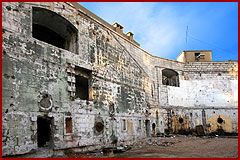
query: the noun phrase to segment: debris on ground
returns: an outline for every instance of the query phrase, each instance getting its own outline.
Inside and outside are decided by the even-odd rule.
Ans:
[[[205,131],[204,130],[203,125],[199,125],[197,126],[196,127],[196,132],[197,136],[204,136],[205,135]]]
[[[214,148],[222,148],[226,145],[221,145],[223,140],[227,144],[233,144],[233,138],[236,138],[236,136],[229,137],[229,136],[226,137],[215,134],[214,137],[206,135],[204,136],[193,136],[177,135],[173,135],[169,137],[153,137],[146,139],[141,140],[141,143],[135,143],[133,146],[120,144],[119,146],[107,146],[97,150],[84,152],[74,152],[73,150],[69,150],[65,152],[66,157],[90,158],[111,157],[126,157],[130,156],[135,157],[147,156],[152,157],[174,157],[174,153],[176,156],[181,155],[200,157],[207,154],[209,158],[211,154],[216,155],[220,155],[220,150],[219,152]],[[205,152],[205,147],[201,146],[209,146],[208,152]],[[186,152],[187,148],[190,149],[189,152]],[[233,153],[235,154],[236,147]],[[204,151],[204,154],[199,153]],[[226,154],[228,156],[230,152]]]

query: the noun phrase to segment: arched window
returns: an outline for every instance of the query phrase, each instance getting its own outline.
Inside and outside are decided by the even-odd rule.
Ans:
[[[56,13],[49,10],[43,8],[33,7],[32,10],[32,36],[37,39],[53,45],[60,48],[65,49],[71,52],[76,53],[77,53],[77,36],[78,31],[73,24],[72,24],[67,20],[63,17]]]
[[[162,84],[165,85],[174,86],[179,87],[179,76],[177,72],[171,69],[163,69],[162,72]]]

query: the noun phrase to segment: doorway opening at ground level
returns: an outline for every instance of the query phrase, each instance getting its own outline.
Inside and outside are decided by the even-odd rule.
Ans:
[[[145,120],[146,136],[149,137],[150,137],[150,120]]]
[[[154,123],[152,123],[152,133],[154,137],[156,133],[156,124]]]
[[[37,139],[38,147],[47,147],[51,148],[53,145],[52,132],[53,134],[52,126],[53,122],[53,118],[47,117],[40,117],[40,115],[37,119]]]

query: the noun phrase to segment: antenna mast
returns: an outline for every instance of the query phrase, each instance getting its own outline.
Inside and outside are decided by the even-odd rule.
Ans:
[[[187,25],[186,32],[186,45],[187,47],[187,43],[188,33],[188,27]]]

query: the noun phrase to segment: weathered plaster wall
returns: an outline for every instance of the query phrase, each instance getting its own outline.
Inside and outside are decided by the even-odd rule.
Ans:
[[[180,88],[172,87],[168,87],[168,93],[169,105],[172,106],[193,107],[203,106],[210,107],[215,107],[219,108],[223,107],[228,108],[237,107],[237,91],[235,90],[238,86],[236,80],[225,80],[218,79],[214,80],[184,80],[180,81],[181,85],[181,87]]]
[[[193,127],[197,124],[202,124],[202,118],[195,117],[201,117],[202,109],[206,108],[206,115],[210,124],[214,119],[214,114],[227,116],[233,114],[231,121],[234,132],[237,127],[236,99],[226,103],[227,99],[217,102],[219,96],[228,93],[230,97],[236,97],[236,71],[222,72],[220,77],[214,79],[215,75],[209,71],[200,78],[198,74],[199,68],[191,64],[186,64],[153,56],[148,53],[122,35],[114,31],[98,19],[93,18],[90,14],[69,3],[20,3],[3,3],[2,11],[3,15],[3,52],[2,56],[3,84],[3,113],[2,117],[3,123],[2,137],[3,155],[23,154],[38,149],[37,142],[38,117],[47,117],[51,119],[52,136],[51,147],[55,149],[61,149],[75,147],[93,147],[110,146],[117,140],[118,144],[131,144],[152,134],[161,133],[168,127],[166,115],[174,110],[176,115],[191,116],[189,126]],[[77,54],[46,43],[37,39],[32,36],[32,6],[45,8],[58,14],[65,18],[78,30]],[[89,100],[74,99],[75,81],[75,69],[80,67],[91,71]],[[180,78],[180,87],[173,87],[162,85],[162,72],[164,68],[173,69],[178,73]],[[207,88],[211,98],[215,98],[213,103],[210,99],[206,102],[204,94],[197,92],[210,82],[213,88]],[[66,117],[72,117],[72,133],[66,133]],[[103,129],[98,133],[96,126],[98,122],[103,124]],[[201,101],[196,103],[196,95],[201,97]],[[210,105],[215,105],[217,109],[207,109]],[[124,130],[123,121],[127,122]],[[226,65],[222,62],[219,67]],[[155,131],[152,127],[155,122]],[[202,104],[197,108],[193,107]],[[216,86],[216,81],[220,86]],[[227,124],[226,128],[231,128]],[[214,124],[212,129],[216,128]]]
[[[206,122],[205,126],[206,125],[211,124],[209,132],[216,131],[218,123],[217,124],[216,118],[211,117],[222,117],[226,122],[225,126],[223,127],[226,132],[237,132],[237,121],[238,93],[238,83],[237,78],[238,72],[237,62],[194,62],[192,63],[187,63],[184,67],[180,80],[180,87],[176,87],[168,86],[164,88],[160,88],[160,92],[163,94],[161,98],[165,99],[163,104],[164,108],[168,108],[175,112],[175,114],[188,117],[191,125],[190,128],[193,128],[197,125],[203,124],[203,118]],[[203,117],[202,112],[203,108],[205,111],[205,118]],[[222,111],[216,114],[216,110]],[[194,110],[196,114],[193,113]]]
[[[149,117],[145,117],[145,110],[150,108],[150,102],[147,97],[149,97],[150,91],[149,87],[151,82],[149,76],[146,72],[150,72],[143,61],[134,58],[134,55],[144,55],[143,51],[132,45],[112,31],[78,11],[67,3],[3,3],[3,115],[3,151],[4,155],[9,155],[26,153],[37,148],[37,116],[43,116],[52,117],[54,121],[52,125],[53,131],[53,144],[55,149],[72,147],[98,145],[104,146],[111,145],[113,137],[117,137],[119,143],[130,143],[138,138],[143,138],[146,134],[144,129],[139,130],[139,120],[141,120],[141,125],[144,126],[144,120]],[[59,14],[71,22],[78,30],[78,40],[79,52],[76,54],[54,46],[33,38],[31,33],[32,21],[32,6],[45,8],[53,11]],[[73,78],[67,73],[71,73],[75,67],[81,67],[92,70],[92,78],[91,82],[92,92],[92,101],[89,101],[77,99],[73,100],[70,93],[73,89],[69,84]],[[98,135],[94,134],[94,126],[96,117],[101,118],[104,124],[104,131]],[[40,103],[45,94],[49,95],[51,101],[50,110],[43,112]],[[73,130],[73,134],[65,134],[65,117],[72,116]],[[122,132],[121,119],[126,119],[130,127],[126,132]],[[113,104],[115,111],[110,116],[109,109],[110,104]],[[132,54],[132,52],[140,52]]]

